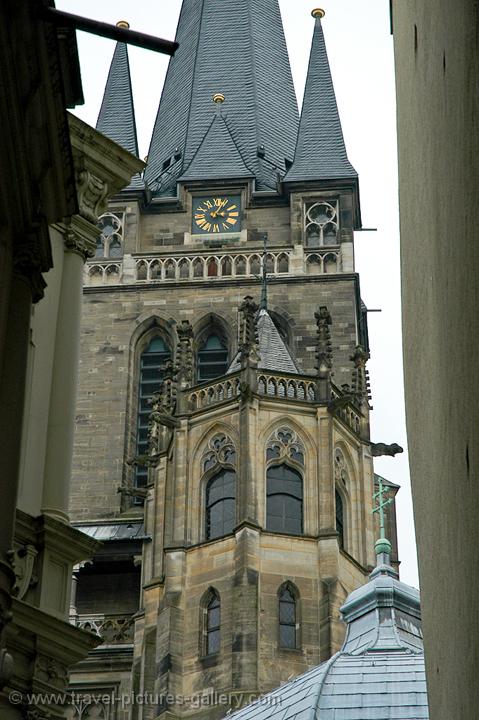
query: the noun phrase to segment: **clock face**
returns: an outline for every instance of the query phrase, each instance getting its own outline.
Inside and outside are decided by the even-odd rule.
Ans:
[[[241,197],[228,195],[216,195],[212,196],[193,197],[193,232],[206,234],[225,233],[239,231],[241,226],[240,217],[240,209]]]

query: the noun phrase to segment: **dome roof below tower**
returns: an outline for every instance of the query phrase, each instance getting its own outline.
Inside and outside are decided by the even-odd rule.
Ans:
[[[378,553],[378,565],[371,575],[371,581],[351,593],[340,610],[347,625],[346,638],[340,651],[328,661],[291,681],[229,717],[238,720],[417,720],[429,718],[428,709],[418,591],[399,581],[386,553]]]

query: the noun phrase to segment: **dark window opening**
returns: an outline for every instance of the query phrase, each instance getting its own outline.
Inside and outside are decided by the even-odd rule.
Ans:
[[[344,520],[343,501],[340,494],[336,489],[335,494],[336,516],[336,529],[338,533],[338,540],[340,548],[344,550]]]
[[[267,508],[266,529],[275,532],[299,535],[303,533],[303,483],[301,474],[285,464],[271,466],[267,471]]]
[[[198,381],[201,382],[212,380],[225,374],[228,366],[228,353],[227,349],[220,339],[216,334],[210,334],[198,352]]]
[[[279,597],[279,643],[280,647],[288,649],[297,649],[297,614],[296,599],[291,591],[288,587],[284,587],[281,591]]]
[[[205,655],[213,655],[219,653],[220,649],[220,622],[221,610],[219,597],[215,594],[211,599],[206,608],[206,640]]]
[[[171,358],[171,352],[161,337],[154,337],[141,355],[140,362],[139,394],[138,401],[136,448],[137,456],[147,455],[148,449],[148,427],[151,408],[149,401],[152,396],[159,388],[162,377],[161,367]],[[146,487],[148,472],[146,466],[138,465],[135,469],[135,486],[141,488]],[[140,503],[137,499],[135,502]]]
[[[222,469],[209,480],[206,489],[206,539],[212,539],[223,536],[232,532],[236,523],[236,504],[235,500],[236,492],[236,473],[232,470]]]

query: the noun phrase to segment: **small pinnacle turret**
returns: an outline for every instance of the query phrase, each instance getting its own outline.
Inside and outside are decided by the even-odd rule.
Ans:
[[[285,183],[297,183],[331,181],[344,181],[352,184],[358,195],[358,180],[356,171],[348,160],[323,33],[321,19],[325,13],[320,9],[316,9],[311,13],[315,19],[315,25],[298,135],[293,163],[283,179]],[[359,200],[357,196],[356,204],[359,209]]]
[[[119,41],[116,45],[107,80],[103,98],[97,122],[96,129],[134,155],[139,157],[134,106],[127,45]],[[144,186],[139,175],[135,175],[128,189],[140,189]],[[117,23],[117,27],[129,28],[129,24],[125,20],[121,20]]]

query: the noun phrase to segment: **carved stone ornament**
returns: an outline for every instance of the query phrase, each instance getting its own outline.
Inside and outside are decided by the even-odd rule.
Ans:
[[[33,573],[35,562],[38,552],[33,545],[28,544],[15,550],[10,551],[9,556],[10,562],[15,573],[16,581],[12,593],[17,599],[22,600],[26,594],[29,588],[37,584],[39,579]]]
[[[106,208],[106,200],[108,192],[108,188],[107,183],[91,173],[90,171],[83,169],[77,174],[77,192],[79,207],[79,214],[86,219],[95,224],[97,223],[100,216]]]
[[[388,456],[394,457],[397,454],[404,452],[403,448],[396,443],[391,444],[379,443],[371,443],[371,453],[373,457]]]
[[[183,320],[177,327],[177,331],[179,342],[177,352],[176,370],[178,381],[181,387],[190,387],[193,381],[193,328],[188,320]]]
[[[64,242],[67,249],[80,255],[83,259],[85,261],[95,255],[96,246],[94,242],[84,237],[70,227],[64,232]]]
[[[257,326],[256,322],[257,318],[258,307],[251,296],[246,296],[239,308],[241,314],[240,329],[240,337],[239,348],[242,365],[249,360],[257,360]]]
[[[69,676],[67,668],[57,661],[50,657],[43,655],[37,655],[34,668],[34,674],[36,678],[42,681],[53,685],[58,688],[64,689],[68,682]]]
[[[318,377],[325,379],[331,377],[332,361],[332,348],[330,328],[332,321],[331,315],[326,306],[321,306],[318,312],[314,313],[317,325],[317,341],[316,358],[318,362]]]
[[[334,469],[335,479],[336,483],[340,485],[347,486],[348,484],[349,475],[347,465],[342,451],[337,447],[334,454]]]
[[[53,715],[46,710],[38,707],[26,706],[22,711],[22,715],[25,720],[53,720]]]
[[[266,457],[267,461],[276,460],[278,461],[291,460],[302,465],[305,463],[305,449],[303,444],[294,431],[288,427],[282,426],[274,431],[268,441],[266,449]]]
[[[13,268],[14,274],[23,279],[30,286],[32,294],[32,302],[35,303],[43,298],[46,285],[42,272],[46,272],[52,266],[51,262],[42,262],[39,250],[40,244],[33,234],[15,244],[13,258]]]

